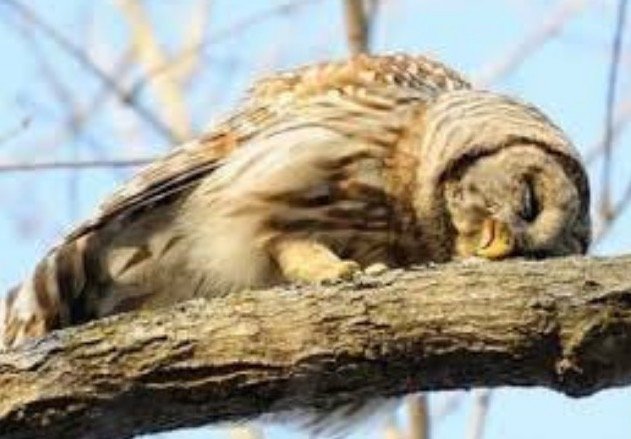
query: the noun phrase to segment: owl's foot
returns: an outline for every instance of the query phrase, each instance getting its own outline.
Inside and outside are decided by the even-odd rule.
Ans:
[[[377,276],[381,275],[385,273],[389,270],[389,268],[385,263],[379,262],[377,262],[370,265],[369,265],[363,270],[364,274],[371,276]]]
[[[324,245],[307,239],[287,239],[276,242],[273,248],[273,254],[285,279],[291,282],[299,282],[318,283],[352,279],[355,274],[361,271],[361,267],[357,262],[350,260],[342,260]]]

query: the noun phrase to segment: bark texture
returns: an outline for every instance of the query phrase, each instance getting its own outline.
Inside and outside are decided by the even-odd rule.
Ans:
[[[545,386],[572,396],[585,396],[605,388],[631,384],[631,256],[606,259],[584,258],[437,265],[364,277],[348,284],[249,291],[207,301],[194,301],[168,309],[126,314],[57,332],[22,349],[0,354],[0,438],[128,438],[136,434],[249,418],[262,414],[299,408],[324,409],[360,398],[398,395],[414,391],[489,386]]]

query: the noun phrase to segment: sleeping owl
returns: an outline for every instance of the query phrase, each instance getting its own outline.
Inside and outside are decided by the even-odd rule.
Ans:
[[[590,241],[588,178],[577,152],[562,131],[534,106],[510,97],[474,89],[460,75],[435,60],[420,56],[358,56],[349,60],[313,65],[266,78],[255,84],[236,111],[208,133],[177,148],[136,175],[103,203],[95,216],[77,227],[42,259],[29,277],[0,301],[0,350],[59,328],[127,310],[156,307],[196,297],[213,297],[246,288],[263,288],[285,282],[315,282],[349,278],[374,262],[393,267],[471,257],[498,259],[514,256],[539,257],[585,253]]]

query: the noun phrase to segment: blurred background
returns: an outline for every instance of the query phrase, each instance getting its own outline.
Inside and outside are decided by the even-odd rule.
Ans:
[[[568,133],[582,153],[589,168],[592,186],[596,240],[592,253],[604,256],[628,252],[631,246],[631,130],[626,130],[631,114],[631,40],[624,37],[626,0],[203,0],[0,0],[0,139],[0,292],[26,277],[41,255],[75,224],[88,216],[105,196],[143,164],[177,144],[204,131],[234,106],[254,79],[272,72],[312,62],[344,57],[359,51],[426,53],[461,71],[479,86],[516,95],[539,106]],[[429,422],[422,422],[422,399],[412,397],[389,417],[378,417],[350,437],[403,439],[450,438],[631,438],[631,392],[627,389],[610,390],[578,400],[540,389],[495,389],[429,394]],[[306,433],[284,426],[255,423],[244,426],[213,426],[146,436],[154,438],[306,438]]]

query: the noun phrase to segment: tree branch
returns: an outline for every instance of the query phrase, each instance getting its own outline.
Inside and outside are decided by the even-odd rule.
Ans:
[[[351,54],[355,55],[368,52],[369,41],[369,29],[370,25],[363,0],[343,0],[346,25],[347,41]]]
[[[606,103],[604,133],[603,169],[601,183],[601,191],[598,212],[601,219],[606,222],[613,218],[614,212],[611,200],[611,162],[614,126],[614,108],[616,104],[616,97],[620,57],[622,45],[622,38],[624,33],[627,4],[627,0],[620,0],[617,12],[617,17],[614,38],[612,44],[612,52],[608,77]]]
[[[134,0],[116,0],[116,4],[127,21],[131,30],[134,47],[134,52],[139,63],[144,69],[147,74],[158,69],[164,69],[164,73],[156,77],[152,82],[156,96],[160,104],[159,107],[163,114],[163,119],[180,143],[192,137],[192,130],[190,118],[185,99],[180,86],[180,82],[175,75],[173,70],[165,67],[170,64],[165,52],[159,43],[153,27],[148,18],[144,7],[141,3]]]
[[[543,20],[530,32],[521,40],[512,46],[510,50],[500,58],[484,66],[480,72],[473,78],[473,82],[479,86],[487,86],[492,83],[501,80],[518,67],[534,52],[541,46],[560,33],[565,25],[590,3],[588,0],[562,0],[548,11],[542,13]]]
[[[213,422],[246,419],[265,413],[305,408],[325,409],[358,399],[440,389],[509,386],[544,386],[572,396],[588,395],[602,389],[631,384],[631,256],[607,259],[583,258],[436,265],[357,279],[352,284],[306,287],[290,287],[237,293],[207,301],[197,300],[166,309],[125,314],[57,332],[27,347],[0,355],[0,438],[125,438],[139,434]]]
[[[7,172],[21,172],[51,170],[83,169],[102,168],[135,167],[146,165],[156,160],[158,156],[148,156],[148,157],[109,159],[81,160],[71,160],[45,161],[4,163],[0,162],[0,173]]]
[[[152,111],[137,100],[134,94],[123,89],[114,78],[100,68],[90,57],[54,28],[43,20],[31,9],[26,5],[16,0],[6,0],[3,4],[13,9],[16,13],[38,29],[47,36],[101,82],[111,90],[117,97],[137,114],[142,119],[153,127],[157,133],[162,135],[172,141],[178,140],[177,138],[170,130]]]

